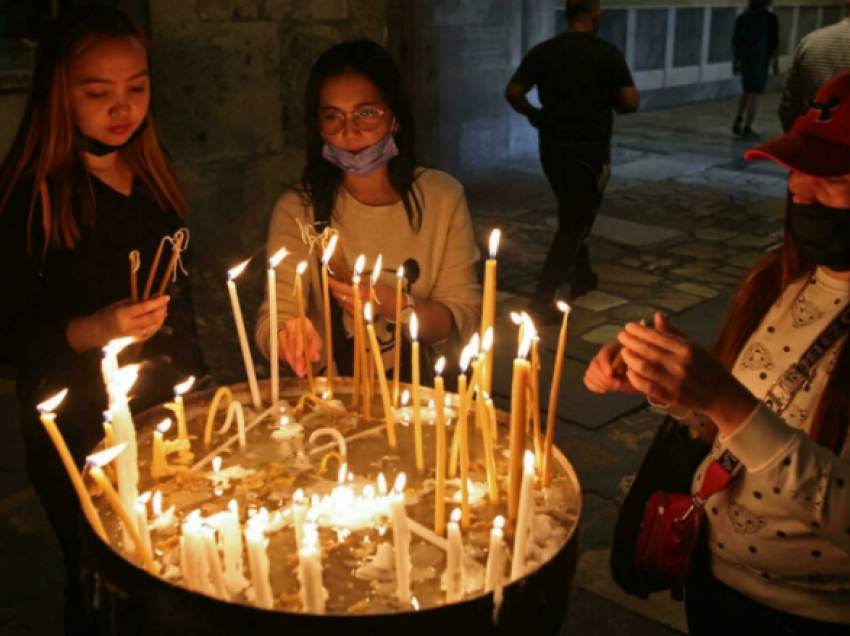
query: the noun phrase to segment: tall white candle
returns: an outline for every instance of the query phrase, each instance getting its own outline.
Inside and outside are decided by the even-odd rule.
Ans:
[[[204,548],[209,576],[209,581],[213,588],[217,597],[224,600],[229,600],[230,597],[225,584],[219,552],[216,543],[216,534],[213,528],[202,526],[200,529],[200,535]]]
[[[498,515],[494,520],[490,536],[489,551],[486,570],[485,591],[489,592],[494,590],[501,584],[504,572],[505,551],[503,526],[504,526],[504,517]]]
[[[169,472],[167,459],[164,447],[163,436],[169,429],[171,425],[171,419],[164,419],[157,427],[153,434],[151,468],[151,478],[158,479],[167,476]]]
[[[533,487],[535,475],[535,455],[530,451],[526,451],[523,461],[523,468],[522,483],[520,492],[519,509],[516,525],[514,549],[512,562],[511,579],[516,580],[524,575],[528,539],[531,529],[534,513]]]
[[[163,405],[175,414],[178,424],[178,439],[183,440],[188,440],[187,422],[186,418],[184,405],[182,396],[192,387],[195,381],[194,376],[190,376],[186,381],[174,387],[173,393],[174,395],[174,402]]]
[[[308,503],[304,497],[304,493],[302,489],[298,489],[294,494],[293,501],[292,510],[297,549],[300,550],[302,546],[305,522],[308,510]]]
[[[181,567],[185,584],[192,590],[215,597],[215,589],[209,580],[209,567],[207,558],[206,549],[202,535],[202,522],[200,518],[200,511],[196,510],[186,517],[182,526],[181,549]]]
[[[461,510],[457,508],[452,512],[451,520],[447,525],[448,550],[447,557],[446,582],[446,601],[450,603],[459,601],[463,595],[463,547],[461,531],[459,524],[461,517]]]
[[[270,347],[271,401],[273,406],[277,404],[279,400],[279,349],[276,282],[276,268],[287,253],[286,248],[282,248],[269,260],[268,279],[268,291],[270,327]]]
[[[227,285],[231,301],[233,312],[247,376],[253,401],[254,409],[259,410],[263,409],[259,391],[256,374],[248,340],[235,283],[235,279],[243,272],[249,261],[245,261],[244,263],[228,271],[228,275]]]
[[[133,338],[129,337],[110,341],[102,350],[102,357],[101,367],[104,384],[108,387],[112,382],[113,376],[119,369],[117,357],[122,350],[134,342]]]
[[[268,540],[265,535],[265,531],[268,521],[268,514],[263,508],[260,513],[254,516],[248,523],[244,533],[255,596],[255,602],[258,607],[269,609],[273,607],[273,598],[269,578],[269,559],[267,553]]]
[[[136,504],[135,509],[137,520],[138,531],[145,548],[148,554],[153,554],[150,532],[147,517],[146,501],[150,498],[150,493],[146,493],[147,497],[140,497]]]
[[[299,553],[299,567],[301,583],[301,594],[302,606],[306,612],[314,614],[323,614],[325,610],[325,595],[322,578],[321,554],[317,529],[315,524],[308,524],[305,529],[302,547]]]
[[[229,504],[228,509],[222,512],[219,524],[224,562],[224,581],[230,594],[235,595],[241,593],[248,585],[243,572],[244,568],[242,554],[243,545],[241,528],[239,521],[239,511],[237,502],[233,499]]]
[[[119,496],[124,510],[131,514],[135,509],[138,493],[137,487],[139,479],[137,456],[138,452],[135,427],[130,412],[127,395],[138,377],[138,365],[121,368],[113,374],[111,383],[108,388],[113,424],[113,431],[116,446],[124,445],[124,451],[118,455],[114,462]],[[124,532],[125,545],[132,550],[133,542],[128,531],[125,527]],[[139,523],[135,520],[136,532]]]
[[[406,483],[405,474],[401,473],[396,480],[395,487],[388,499],[392,514],[397,583],[397,593],[399,601],[405,605],[411,602],[410,580],[411,563],[410,558],[410,533],[405,506],[404,488]]]

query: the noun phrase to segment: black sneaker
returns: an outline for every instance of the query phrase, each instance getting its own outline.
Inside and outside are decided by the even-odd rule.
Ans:
[[[734,121],[733,127],[732,129],[734,134],[738,136],[742,135],[742,130],[743,120],[742,116],[737,116]]]
[[[761,136],[749,126],[744,128],[741,134],[741,138],[745,140],[758,140]]]
[[[598,287],[598,277],[593,271],[588,274],[574,279],[570,285],[569,300],[574,300],[585,295]]]

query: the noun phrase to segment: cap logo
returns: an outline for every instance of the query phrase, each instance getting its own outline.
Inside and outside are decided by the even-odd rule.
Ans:
[[[816,122],[828,122],[832,120],[832,111],[840,104],[840,100],[836,97],[832,96],[825,102],[818,102],[813,99],[807,107],[801,112],[801,117],[805,117],[811,109],[819,112]]]

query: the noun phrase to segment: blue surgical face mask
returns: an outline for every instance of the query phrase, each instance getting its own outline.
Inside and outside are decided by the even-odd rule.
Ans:
[[[392,133],[388,133],[383,139],[357,153],[350,152],[325,140],[322,155],[324,159],[346,172],[362,178],[368,177],[392,159],[399,155],[399,151]]]

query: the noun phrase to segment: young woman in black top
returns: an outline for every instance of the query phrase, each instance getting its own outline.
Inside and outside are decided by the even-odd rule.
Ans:
[[[70,10],[41,43],[31,97],[13,147],[0,173],[0,362],[17,366],[22,433],[26,444],[28,473],[62,545],[68,571],[66,633],[93,633],[86,620],[76,532],[79,509],[77,498],[58,456],[37,417],[35,405],[66,387],[69,393],[57,413],[58,424],[78,465],[103,435],[102,414],[108,404],[100,367],[102,347],[115,338],[131,337],[140,342],[122,357],[121,363],[144,362],[131,405],[136,412],[169,399],[174,385],[192,374],[201,379],[208,371],[199,347],[188,280],[180,271],[164,295],[145,302],[131,302],[129,252],[139,250],[141,266],[137,274],[141,293],[161,240],[182,228],[186,206],[171,163],[158,142],[150,113],[149,51],[146,36],[134,22],[117,9],[93,6]],[[164,274],[172,246],[167,245],[155,278],[155,293]]]

